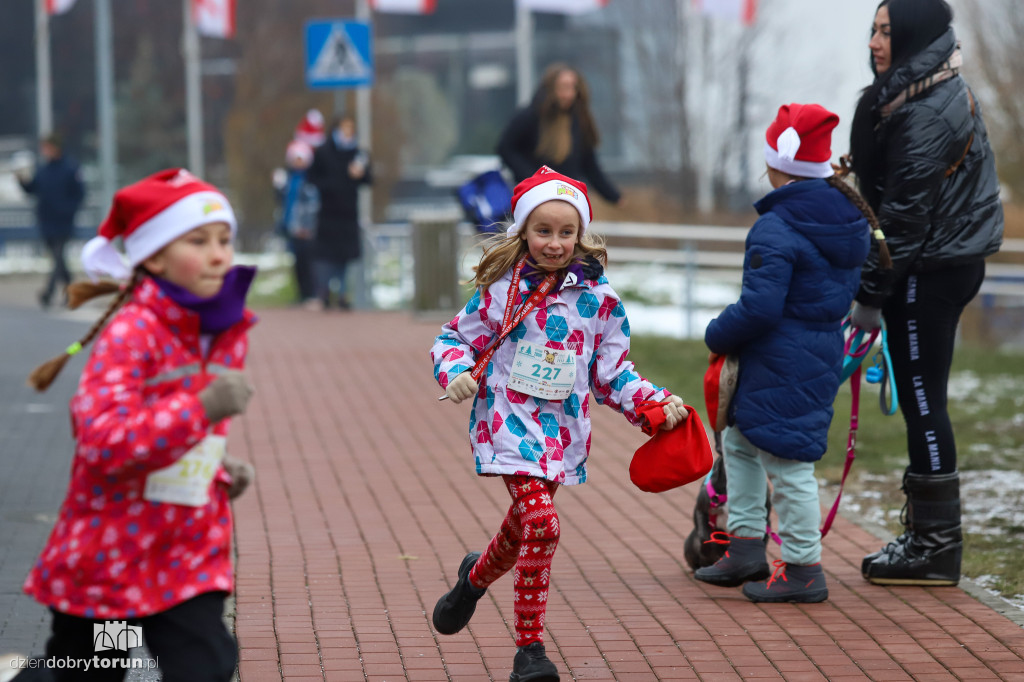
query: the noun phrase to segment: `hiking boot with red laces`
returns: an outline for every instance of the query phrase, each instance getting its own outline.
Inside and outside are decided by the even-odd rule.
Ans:
[[[474,612],[478,601],[486,593],[486,588],[476,588],[469,582],[469,572],[481,555],[479,552],[471,552],[465,556],[458,570],[458,579],[453,588],[439,599],[435,606],[432,616],[432,621],[436,630],[441,634],[450,635],[461,631],[469,622]]]
[[[534,642],[518,648],[514,658],[513,670],[510,676],[510,682],[559,682],[560,676],[554,663],[547,657],[544,645],[540,642]]]
[[[766,582],[749,583],[743,586],[743,594],[753,602],[762,602],[819,603],[829,598],[825,575],[820,563],[809,565],[788,564],[780,560],[774,560],[775,571]]]
[[[766,559],[765,544],[763,537],[748,538],[730,535],[717,530],[706,543],[727,544],[726,552],[715,564],[698,569],[694,575],[697,580],[720,586],[731,587],[738,586],[748,581],[767,579],[771,572]]]

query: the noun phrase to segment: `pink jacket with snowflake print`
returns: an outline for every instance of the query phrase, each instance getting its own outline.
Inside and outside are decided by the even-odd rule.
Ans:
[[[201,508],[143,500],[147,474],[174,463],[209,433],[227,435],[228,419],[211,427],[197,395],[220,371],[243,368],[247,350],[247,331],[256,319],[247,310],[242,321],[217,336],[204,360],[200,348],[198,315],[175,304],[147,277],[98,337],[71,403],[72,426],[76,444],[68,492],[48,542],[23,587],[40,602],[68,615],[101,619],[142,617],[163,611],[204,592],[233,590],[233,573],[230,555],[232,517],[227,495],[230,478],[221,466],[211,484],[209,502]]]
[[[664,400],[670,393],[639,376],[629,358],[629,326],[621,301],[602,274],[601,278],[566,286],[548,296],[510,334],[496,352],[483,377],[471,412],[470,437],[478,474],[523,474],[571,485],[585,482],[591,434],[588,394],[592,391],[597,401],[621,412],[634,424],[639,423],[635,408],[644,400]],[[455,318],[443,327],[431,350],[435,376],[443,388],[460,373],[471,369],[478,354],[487,347],[500,331],[511,280],[511,270],[481,294],[479,289]],[[549,401],[524,394],[506,387],[518,340],[524,339],[549,348],[575,351],[577,369],[573,394],[561,401]],[[530,295],[526,278],[520,282],[516,308]]]

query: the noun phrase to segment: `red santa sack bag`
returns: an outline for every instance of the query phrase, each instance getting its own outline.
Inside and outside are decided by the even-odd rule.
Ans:
[[[666,402],[647,401],[637,409],[641,419],[641,429],[652,437],[634,453],[629,469],[631,480],[641,491],[659,493],[678,487],[702,478],[710,471],[713,463],[713,453],[703,425],[695,409],[686,404],[688,415],[684,422],[670,431],[664,431],[659,428],[666,420],[663,409]]]

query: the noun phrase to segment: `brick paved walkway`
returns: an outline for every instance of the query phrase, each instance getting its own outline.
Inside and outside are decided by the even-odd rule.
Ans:
[[[427,351],[440,324],[417,322],[403,314],[316,314],[300,311],[268,311],[254,332],[250,366],[258,396],[232,433],[232,453],[255,463],[259,481],[236,505],[238,552],[237,628],[241,682],[268,680],[507,680],[512,660],[512,586],[507,576],[491,587],[468,629],[452,637],[436,636],[428,620],[434,602],[448,588],[464,552],[483,549],[507,509],[507,494],[499,480],[475,477],[467,444],[468,406],[438,403]],[[695,485],[658,496],[641,493],[628,482],[627,461],[644,436],[611,410],[595,409],[590,482],[558,491],[557,501],[563,532],[554,565],[546,638],[549,654],[567,679],[667,680],[690,679],[885,680],[1024,679],[1024,630],[960,589],[881,588],[864,583],[858,572],[861,555],[878,547],[877,538],[845,519],[838,520],[824,545],[831,599],[821,605],[753,605],[736,591],[698,584],[687,571],[680,547],[690,528]]]

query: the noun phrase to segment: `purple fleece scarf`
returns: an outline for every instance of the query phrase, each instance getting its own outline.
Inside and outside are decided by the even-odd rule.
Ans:
[[[573,285],[581,283],[585,278],[582,263],[577,260],[573,260],[567,267],[559,271],[559,278],[553,291],[559,291],[567,282]],[[538,268],[532,258],[528,258],[523,267],[522,274],[527,280],[531,289],[536,288],[547,275],[548,271]],[[572,274],[575,277],[567,277]]]
[[[227,271],[220,291],[212,297],[202,298],[183,287],[153,275],[153,279],[167,296],[177,304],[198,314],[200,318],[200,334],[217,334],[229,328],[243,319],[246,296],[256,273],[256,266],[236,266]]]

